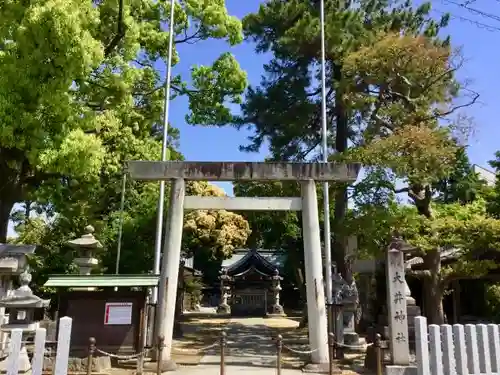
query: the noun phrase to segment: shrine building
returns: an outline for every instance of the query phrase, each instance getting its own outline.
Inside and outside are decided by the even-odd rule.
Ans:
[[[255,249],[236,249],[232,257],[223,261],[221,268],[229,277],[229,294],[228,303],[231,308],[231,315],[239,316],[243,315],[247,316],[251,315],[262,316],[273,313],[273,307],[276,302],[276,293],[280,294],[275,288],[277,277],[282,274],[286,258],[286,254],[280,252],[275,250]]]

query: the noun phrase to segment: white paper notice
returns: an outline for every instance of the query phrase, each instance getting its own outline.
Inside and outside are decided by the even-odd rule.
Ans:
[[[132,322],[132,311],[133,303],[123,303],[118,302],[114,303],[105,303],[105,312],[104,325],[130,325]]]

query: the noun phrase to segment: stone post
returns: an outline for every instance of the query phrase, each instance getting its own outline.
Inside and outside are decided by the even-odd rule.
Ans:
[[[313,179],[301,182],[304,253],[306,284],[309,339],[311,349],[315,350],[310,357],[313,364],[327,365],[329,357],[328,348],[327,322],[325,297],[324,292],[324,285],[322,271],[323,267],[322,262],[322,253],[320,237],[320,231],[316,187]]]
[[[231,279],[227,273],[227,269],[223,268],[220,273],[221,273],[219,277],[220,282],[220,286],[221,300],[219,305],[217,309],[217,313],[223,315],[229,315],[231,312],[231,308],[228,302],[228,298],[230,297],[230,292],[231,288],[228,284]]]

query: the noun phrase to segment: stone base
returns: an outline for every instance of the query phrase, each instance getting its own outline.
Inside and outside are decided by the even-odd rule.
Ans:
[[[284,313],[278,313],[280,314],[273,313],[269,313],[264,316],[267,318],[283,318],[288,316]]]
[[[218,306],[217,310],[217,314],[222,315],[230,315],[231,313],[231,308],[229,305],[225,304],[222,304]]]
[[[170,359],[171,360],[163,361],[160,365],[160,370],[162,373],[165,372],[169,372],[176,371],[178,367],[174,360]],[[143,372],[153,373],[156,374],[157,372],[157,367],[158,363],[156,362],[145,362],[143,368]]]
[[[162,361],[160,365],[160,369],[162,373],[165,372],[169,372],[176,371],[177,369],[177,365],[173,359],[169,359],[171,360]],[[156,363],[158,362],[154,363],[155,367],[155,372],[158,364]]]
[[[354,332],[353,333],[349,332],[344,332],[344,342],[348,347],[344,347],[344,351],[349,352],[365,352],[366,350],[366,341],[364,338],[360,338],[358,334]]]
[[[330,372],[330,364],[328,363],[324,363],[320,364],[308,363],[310,364],[306,364],[302,369],[302,372],[307,373],[325,374],[329,374]],[[332,374],[340,374],[343,372],[342,371],[338,365],[334,362],[332,372]]]
[[[94,356],[92,359],[92,373],[106,373],[110,371],[112,367],[111,360],[110,356]],[[73,372],[87,372],[87,358],[85,357],[81,358],[77,357],[69,357],[68,366],[68,371]],[[52,372],[55,364],[55,355],[50,357],[44,357],[44,362],[43,366],[44,370]]]
[[[377,369],[377,359],[375,347],[372,345],[368,347],[367,348],[366,353],[364,361],[364,368],[370,371],[375,373]]]
[[[343,334],[344,343],[347,345],[352,346],[356,346],[360,345],[360,339],[359,335],[355,332],[348,332],[344,331]]]
[[[388,365],[387,367],[386,365],[384,371],[385,375],[417,375],[417,367],[408,365],[409,366],[393,365]]]

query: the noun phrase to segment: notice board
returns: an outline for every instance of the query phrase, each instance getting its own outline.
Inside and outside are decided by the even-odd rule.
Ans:
[[[108,302],[105,304],[104,323],[106,325],[128,325],[132,324],[132,319],[133,303],[129,302]]]

